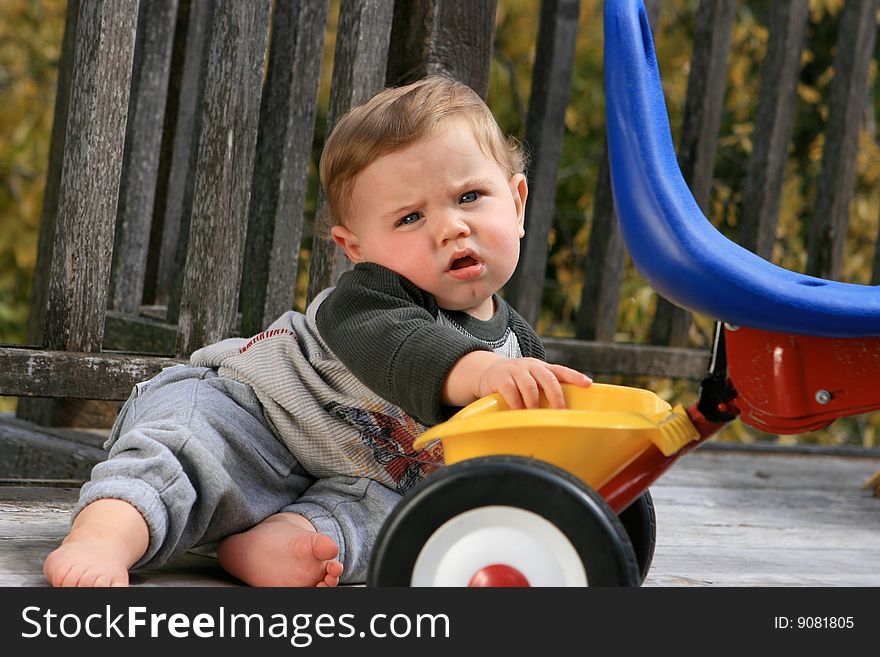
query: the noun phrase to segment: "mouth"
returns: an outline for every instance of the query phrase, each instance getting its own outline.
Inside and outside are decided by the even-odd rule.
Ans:
[[[482,273],[484,266],[482,262],[469,250],[465,250],[454,254],[448,268],[447,273],[453,277],[460,280],[467,280],[478,276]]]
[[[473,266],[479,263],[471,256],[466,254],[466,256],[460,257],[456,259],[451,263],[450,270],[458,270]]]

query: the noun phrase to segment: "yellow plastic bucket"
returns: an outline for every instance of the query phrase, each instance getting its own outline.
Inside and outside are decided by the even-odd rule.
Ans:
[[[600,488],[653,444],[669,455],[699,436],[680,405],[674,409],[650,390],[595,383],[587,388],[563,384],[567,409],[549,409],[510,410],[499,394],[487,396],[468,405],[447,421],[431,428],[415,441],[414,447],[421,448],[436,440],[442,440],[446,465],[472,458],[493,455],[515,455],[536,458],[565,469],[596,489]]]

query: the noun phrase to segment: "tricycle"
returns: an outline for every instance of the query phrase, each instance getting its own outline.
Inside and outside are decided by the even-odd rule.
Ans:
[[[606,0],[604,8],[606,104],[610,170],[616,213],[626,247],[637,269],[655,290],[673,303],[717,320],[708,369],[695,404],[673,408],[651,391],[596,383],[585,389],[565,385],[567,409],[509,410],[497,394],[478,400],[419,437],[416,447],[442,440],[446,466],[413,488],[390,515],[377,538],[368,575],[368,586],[638,586],[645,580],[653,555],[657,528],[649,487],[676,461],[737,419],[768,433],[787,434],[818,430],[838,418],[880,409],[880,287],[849,284],[806,275],[780,268],[727,239],[703,215],[678,168],[647,14],[641,0]]]

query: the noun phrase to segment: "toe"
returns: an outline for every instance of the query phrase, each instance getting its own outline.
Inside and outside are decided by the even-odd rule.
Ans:
[[[314,556],[321,561],[328,561],[334,559],[338,556],[338,548],[335,542],[328,536],[321,534],[317,534],[312,537],[311,545]]]
[[[327,563],[327,572],[328,576],[334,577],[337,579],[342,576],[343,568],[343,564],[336,560],[332,560]]]

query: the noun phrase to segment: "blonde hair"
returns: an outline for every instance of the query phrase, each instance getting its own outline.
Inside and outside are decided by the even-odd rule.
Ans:
[[[332,226],[342,224],[347,212],[355,177],[378,158],[412,144],[431,134],[452,118],[461,117],[468,121],[481,148],[487,156],[491,157],[511,176],[525,171],[525,155],[519,142],[504,135],[491,112],[479,95],[463,83],[444,76],[430,76],[408,85],[384,90],[363,104],[348,111],[337,123],[325,144],[320,161],[320,179],[326,200],[316,221],[316,234],[327,237]]]

